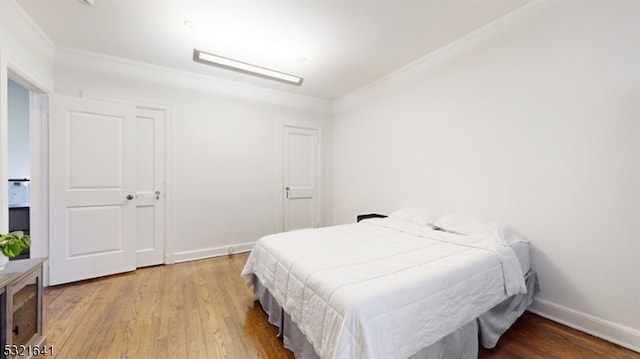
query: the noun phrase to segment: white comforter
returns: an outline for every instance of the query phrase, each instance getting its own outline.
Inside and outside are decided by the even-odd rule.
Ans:
[[[254,247],[242,272],[243,277],[249,284],[253,275],[267,288],[305,335],[321,358],[406,358],[467,323],[513,294],[526,291],[522,271],[511,248],[482,237],[458,235],[389,219],[372,219],[360,223],[276,234],[261,238]]]

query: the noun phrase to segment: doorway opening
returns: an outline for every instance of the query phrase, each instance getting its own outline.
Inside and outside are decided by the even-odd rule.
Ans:
[[[31,173],[30,163],[29,132],[29,103],[30,91],[9,77],[7,86],[8,104],[8,163],[7,167],[8,187],[8,224],[9,232],[21,231],[28,235],[30,234],[30,199],[29,192]],[[26,248],[19,256],[12,259],[22,259],[30,257],[30,248]]]
[[[46,178],[46,170],[43,166],[46,154],[43,150],[46,146],[46,137],[43,131],[46,127],[47,97],[44,92],[13,71],[9,70],[7,78],[7,88],[6,159],[7,166],[3,189],[7,197],[6,206],[8,231],[22,231],[32,237],[31,247],[26,249],[17,257],[11,260],[47,256],[47,234],[48,218],[46,214]]]

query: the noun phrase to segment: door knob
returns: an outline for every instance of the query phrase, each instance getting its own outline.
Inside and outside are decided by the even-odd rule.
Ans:
[[[156,199],[159,200],[159,197],[161,193],[160,191],[155,191]]]
[[[131,200],[135,198],[134,197],[132,194],[128,194],[126,198],[127,200]]]

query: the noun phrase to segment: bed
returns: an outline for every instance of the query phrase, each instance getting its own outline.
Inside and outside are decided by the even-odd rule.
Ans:
[[[451,215],[436,217],[414,209],[393,212],[388,218],[374,218],[351,224],[288,232],[263,237],[257,242],[248,258],[241,275],[253,289],[271,323],[279,327],[285,345],[299,358],[476,358],[479,344],[489,348],[494,347],[500,336],[522,313],[531,302],[538,288],[537,277],[529,265],[529,242],[509,227],[467,216]]]

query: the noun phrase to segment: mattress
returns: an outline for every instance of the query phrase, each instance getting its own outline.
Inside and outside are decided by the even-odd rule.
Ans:
[[[518,245],[513,248],[477,237],[453,234],[387,219],[379,219],[364,223],[290,232],[264,237],[257,242],[242,272],[243,277],[251,284],[254,274],[297,325],[322,358],[369,358],[408,357],[459,328],[514,294],[526,292],[523,276],[523,266],[528,267],[527,254],[528,246]],[[521,253],[522,258],[518,259],[516,252]]]

